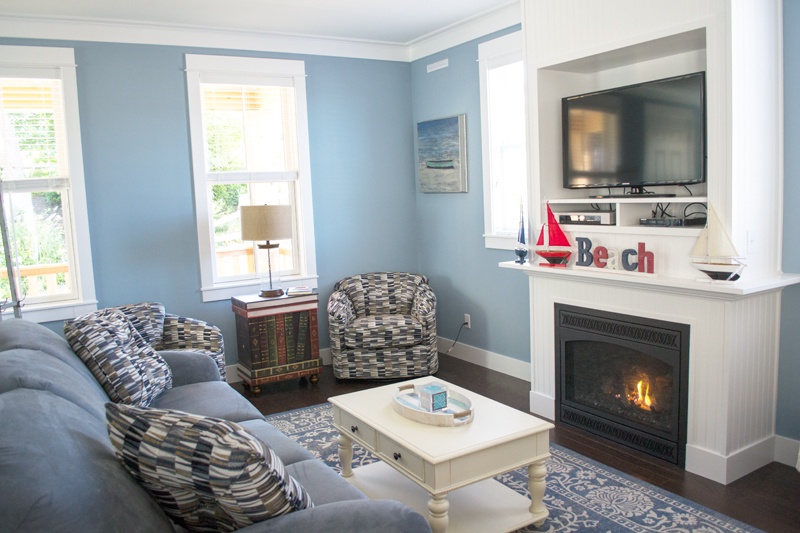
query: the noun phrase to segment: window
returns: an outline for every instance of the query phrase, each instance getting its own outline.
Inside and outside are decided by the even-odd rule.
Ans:
[[[11,300],[10,283],[14,282],[24,305],[22,311],[25,318],[38,321],[63,320],[96,309],[86,206],[77,94],[76,69],[73,50],[68,48],[0,46],[0,178],[6,226],[9,238],[9,254],[0,253],[0,300]],[[6,262],[7,254],[11,260],[15,277],[9,281]]]
[[[260,254],[255,253],[257,243],[241,240],[240,205],[290,205],[293,213],[292,238],[279,241],[279,261],[271,270],[280,276],[285,285],[316,285],[316,277],[305,92],[305,74],[303,61],[217,56],[186,55],[187,79],[200,263],[204,301],[225,299],[248,290],[257,291]]]
[[[482,150],[483,164],[484,194],[485,242],[488,248],[511,249],[515,246],[519,227],[520,207],[527,213],[527,194],[525,98],[525,73],[522,52],[522,32],[515,32],[479,45]]]

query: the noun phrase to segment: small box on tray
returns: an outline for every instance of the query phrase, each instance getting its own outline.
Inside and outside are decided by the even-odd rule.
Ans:
[[[448,389],[446,385],[438,383],[428,383],[417,387],[417,391],[421,408],[430,412],[438,411],[444,409],[448,406]]]

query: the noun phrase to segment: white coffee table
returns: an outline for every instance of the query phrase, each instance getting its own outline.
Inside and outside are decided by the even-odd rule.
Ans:
[[[471,532],[512,531],[532,523],[540,526],[549,514],[542,501],[545,490],[546,461],[549,456],[549,432],[553,424],[451,384],[446,385],[471,399],[475,419],[469,424],[453,427],[434,426],[410,420],[395,412],[392,406],[392,393],[401,385],[397,383],[328,398],[333,405],[334,420],[339,434],[339,452],[343,476],[371,498],[396,499],[427,515],[434,533],[442,533],[450,527],[455,532]],[[491,478],[527,465],[529,499]],[[353,445],[355,441],[382,460],[352,470]],[[434,381],[446,384],[433,376],[402,382],[402,385]]]

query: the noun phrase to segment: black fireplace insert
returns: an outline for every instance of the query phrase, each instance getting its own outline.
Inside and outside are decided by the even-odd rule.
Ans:
[[[685,465],[688,385],[689,325],[626,315],[555,303],[556,373],[556,417],[559,422],[578,427],[681,466]]]

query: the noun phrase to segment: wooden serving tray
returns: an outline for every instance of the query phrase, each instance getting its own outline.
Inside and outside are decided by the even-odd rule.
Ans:
[[[436,426],[458,426],[471,423],[474,417],[474,412],[471,401],[465,396],[452,390],[448,390],[448,406],[444,409],[432,412],[426,410],[421,407],[418,393],[414,385],[402,385],[393,392],[392,408],[400,415],[418,422]],[[429,382],[418,385],[423,386],[430,384]]]

